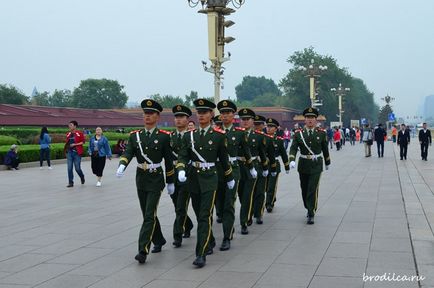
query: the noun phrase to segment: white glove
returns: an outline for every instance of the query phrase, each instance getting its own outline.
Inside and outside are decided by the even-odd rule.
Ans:
[[[251,175],[253,178],[257,178],[257,172],[255,168],[253,168],[249,170]]]
[[[230,180],[232,181],[227,182],[227,187],[231,190],[234,188],[235,184],[235,180]]]
[[[123,164],[121,164],[118,168],[116,174],[116,176],[120,178],[121,177],[124,175],[124,170],[125,172],[126,166]]]
[[[289,174],[290,170],[286,170],[285,173],[288,174]]]
[[[268,175],[268,170],[264,170],[262,173],[263,178],[264,177],[267,177]]]
[[[274,177],[278,176],[277,175],[277,172],[271,172],[271,176]]]
[[[185,173],[184,169],[183,171],[182,169],[180,172],[179,170],[178,176],[178,180],[182,183],[186,181],[187,179]]]
[[[175,190],[175,186],[174,183],[170,183],[166,185],[168,186],[167,187],[168,195],[170,195],[174,194]]]
[[[325,168],[327,170],[329,170],[329,165],[326,165]]]
[[[296,168],[296,164],[295,161],[291,161],[290,164],[290,168],[292,169]]]

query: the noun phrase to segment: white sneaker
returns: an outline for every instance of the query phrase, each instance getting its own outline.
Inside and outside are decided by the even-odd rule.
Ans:
[[[48,169],[51,170],[54,168],[51,166],[49,166]]]
[[[96,184],[96,187],[101,187],[101,182],[99,180]]]

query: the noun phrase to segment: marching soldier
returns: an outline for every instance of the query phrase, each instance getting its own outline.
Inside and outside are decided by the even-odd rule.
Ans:
[[[289,162],[285,147],[284,146],[284,138],[276,135],[276,133],[280,123],[276,120],[268,117],[267,122],[267,132],[269,135],[274,137],[274,150],[275,154],[274,155],[276,159],[276,176],[269,175],[267,181],[266,205],[267,212],[271,213],[273,208],[276,200],[276,195],[278,179],[279,175],[281,171],[280,163],[278,157],[280,156],[284,164],[286,174],[289,174]]]
[[[298,166],[298,169],[304,205],[308,212],[307,217],[308,217],[307,224],[314,224],[314,216],[317,209],[318,194],[320,177],[323,170],[323,160],[325,163],[327,171],[331,162],[328,149],[326,133],[325,131],[316,127],[318,114],[318,110],[314,108],[306,108],[303,112],[305,119],[305,128],[296,131],[290,150],[290,167],[295,169],[295,162],[298,149],[300,149],[300,154]]]
[[[197,116],[199,123],[199,129],[184,134],[182,148],[178,155],[178,163],[176,167],[178,171],[178,179],[181,183],[187,180],[185,168],[191,160],[192,169],[188,175],[189,182],[188,183],[193,207],[196,213],[198,225],[197,232],[196,258],[193,264],[199,268],[203,267],[206,263],[206,255],[212,254],[212,249],[215,245],[215,240],[212,233],[212,220],[213,210],[218,180],[216,164],[218,158],[223,168],[226,181],[229,189],[234,189],[235,183],[229,161],[227,149],[227,141],[223,131],[217,128],[211,128],[211,121],[215,104],[205,99],[198,99],[194,101],[197,112]]]
[[[268,171],[268,168],[270,168],[272,178],[276,176],[276,164],[273,140],[273,137],[268,135],[269,134],[264,133],[266,118],[260,115],[256,115],[254,122],[255,128],[255,132],[260,135],[259,138],[264,140],[265,146],[265,153],[268,160],[268,166],[264,169],[259,168],[259,174],[257,182],[255,188],[254,192],[253,205],[253,213],[249,214],[249,218],[248,225],[252,225],[252,216],[256,217],[256,224],[263,224],[263,214],[265,203],[265,196],[267,184],[268,176],[270,176],[268,172],[264,173],[264,170]]]
[[[268,175],[268,160],[265,152],[266,150],[267,140],[261,133],[253,129],[255,114],[251,109],[243,108],[238,113],[241,119],[241,126],[246,130],[247,136],[247,140],[252,158],[253,167],[257,171],[260,169],[262,176],[265,177]],[[239,151],[240,173],[240,178],[238,190],[238,195],[241,205],[240,214],[241,234],[245,235],[249,233],[247,228],[250,217],[251,218],[253,207],[253,200],[257,178],[249,172],[251,166]]]
[[[175,207],[176,217],[173,228],[174,247],[177,248],[182,245],[182,238],[190,238],[190,232],[193,227],[193,223],[187,213],[188,209],[190,196],[188,186],[184,183],[179,182],[175,178],[175,189],[174,193],[170,195],[171,198]],[[172,108],[172,111],[175,117],[175,123],[176,131],[172,132],[171,137],[172,152],[174,156],[174,165],[177,165],[178,154],[182,146],[182,138],[187,131],[187,129],[189,118],[192,114],[191,110],[187,107],[182,105],[177,105]],[[185,168],[189,171],[189,166]]]
[[[175,189],[174,182],[174,171],[172,150],[170,146],[170,132],[163,130],[159,130],[156,126],[160,116],[160,112],[163,110],[160,104],[153,100],[149,99],[142,100],[141,106],[144,112],[144,119],[145,129],[137,130],[130,133],[129,140],[125,153],[120,159],[119,166],[116,174],[119,177],[123,176],[126,168],[135,156],[137,160],[136,181],[137,192],[143,217],[143,223],[140,231],[138,245],[138,254],[134,257],[140,264],[145,263],[149,250],[152,241],[154,245],[152,253],[158,253],[166,242],[161,231],[160,223],[157,217],[157,209],[161,193],[165,186],[164,176],[161,162],[164,158],[167,188],[169,194],[173,194]]]
[[[216,105],[221,114],[222,128],[225,132],[227,140],[229,159],[232,167],[232,171],[235,182],[235,186],[233,189],[229,189],[224,181],[224,173],[222,165],[218,165],[217,168],[219,180],[219,188],[217,192],[216,203],[217,210],[221,212],[221,220],[223,224],[223,241],[220,248],[221,251],[225,251],[230,249],[230,241],[233,237],[235,217],[235,205],[237,194],[238,184],[240,180],[240,167],[238,163],[238,154],[244,161],[246,166],[249,170],[250,175],[254,178],[258,177],[254,166],[247,141],[247,134],[244,128],[236,127],[233,126],[233,121],[237,108],[235,104],[228,100],[223,100]]]

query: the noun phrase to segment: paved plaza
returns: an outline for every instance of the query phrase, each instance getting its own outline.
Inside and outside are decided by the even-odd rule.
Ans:
[[[241,235],[238,220],[231,250],[223,252],[214,249],[214,254],[207,257],[207,265],[201,269],[194,268],[195,229],[190,239],[185,239],[181,248],[172,248],[172,224],[174,220],[174,208],[165,190],[160,203],[158,214],[167,243],[160,254],[151,254],[145,265],[139,265],[134,259],[137,249],[137,240],[142,218],[135,188],[135,168],[127,168],[125,177],[121,179],[114,177],[118,160],[108,161],[102,187],[95,187],[95,179],[90,171],[90,162],[82,162],[87,182],[81,186],[77,178],[75,188],[67,189],[66,164],[56,165],[53,170],[34,168],[24,168],[18,171],[0,171],[0,288],[12,287],[95,288],[163,287],[190,288],[196,287],[237,288],[307,287],[311,288],[394,287],[434,287],[434,162],[433,156],[428,156],[428,163],[420,159],[418,146],[415,140],[409,147],[409,160],[400,162],[397,148],[391,143],[386,143],[384,158],[377,158],[374,150],[373,157],[365,159],[362,144],[352,147],[347,144],[342,151],[331,150],[332,168],[322,174],[319,198],[319,205],[315,225],[307,226],[299,185],[298,174],[295,170],[280,175],[276,206],[273,213],[264,215],[264,225],[252,224],[249,235]],[[385,276],[424,276],[423,281],[369,281],[368,276]],[[221,224],[214,223],[214,232],[218,246],[222,239]]]

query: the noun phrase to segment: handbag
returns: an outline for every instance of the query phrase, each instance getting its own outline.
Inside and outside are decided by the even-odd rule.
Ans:
[[[373,146],[373,139],[368,139],[367,141],[367,145],[371,146],[372,144]]]

